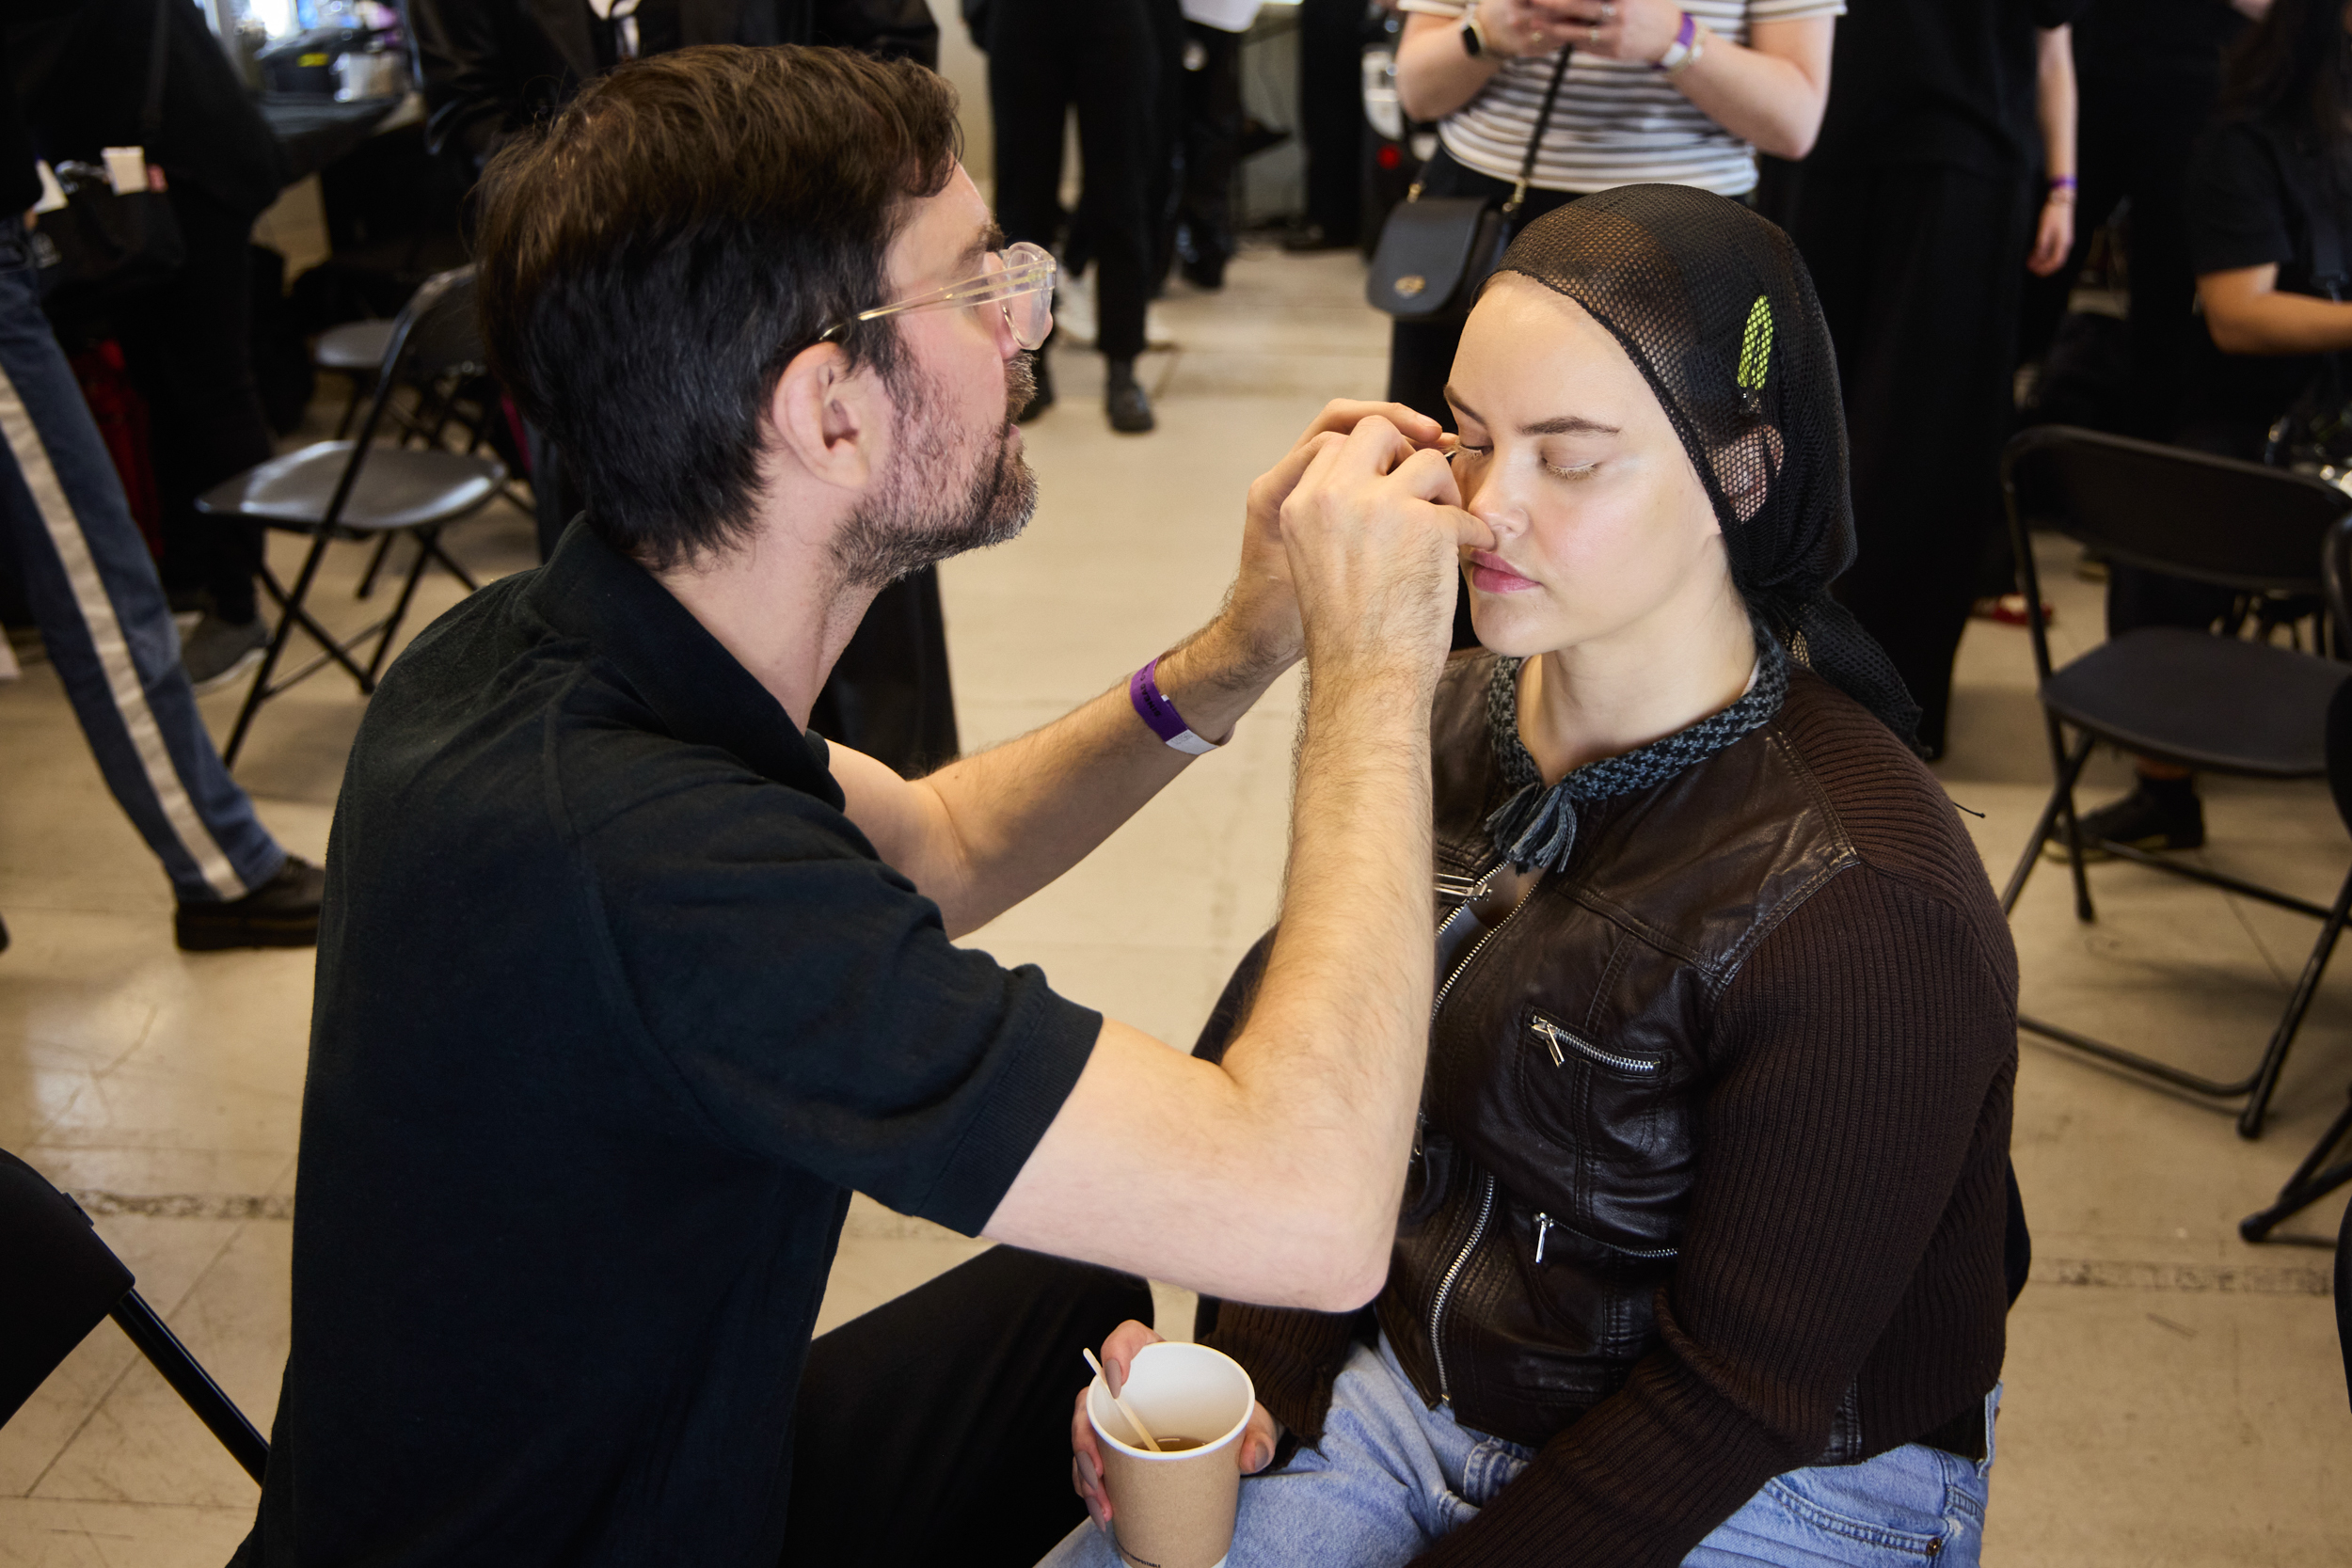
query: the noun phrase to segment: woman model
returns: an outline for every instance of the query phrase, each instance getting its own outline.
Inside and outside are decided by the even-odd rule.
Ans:
[[[2012,1244],[2008,1154],[2015,1056],[2015,955],[1980,861],[1951,804],[1907,744],[1916,714],[1884,657],[1825,591],[1853,549],[1831,343],[1802,264],[1784,234],[1734,201],[1683,187],[1648,184],[1595,195],[1530,226],[1470,317],[1451,382],[1460,500],[1494,536],[1464,558],[1481,641],[1448,664],[1432,716],[1438,980],[1422,1121],[1387,1284],[1358,1317],[1224,1304],[1208,1338],[1248,1369],[1263,1405],[1241,1444],[1245,1481],[1231,1568],[1287,1565],[1976,1562],[1984,1520]],[[1231,984],[1200,1048],[1215,1052],[1247,1008],[1256,953]],[[1078,1484],[1099,1522],[1108,1511],[1082,1407],[1073,1430]],[[1109,1567],[1109,1540],[1082,1528],[1048,1561]],[[1284,509],[1349,504],[1311,469]],[[1152,1333],[1129,1323],[1104,1348],[1116,1378]]]
[[[1403,106],[1415,119],[1438,121],[1439,148],[1420,174],[1422,195],[1507,199],[1518,177],[1561,49],[1574,50],[1532,173],[1530,193],[1511,220],[1513,231],[1582,194],[1634,182],[1671,182],[1739,198],[1756,187],[1757,150],[1793,160],[1807,154],[1821,122],[1828,88],[1835,18],[1846,9],[1842,0],[1473,0],[1458,20],[1418,13],[1407,16],[1397,55],[1396,81]],[[1450,420],[1442,390],[1462,331],[1459,325],[1398,324],[1392,330],[1390,397],[1435,419]]]

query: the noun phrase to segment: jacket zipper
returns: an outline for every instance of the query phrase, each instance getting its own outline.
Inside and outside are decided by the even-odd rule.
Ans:
[[[1450,1385],[1441,1344],[1442,1316],[1451,1292],[1482,1238],[1492,1214],[1497,1186],[1491,1174],[1482,1173],[1481,1209],[1469,1237],[1442,1278],[1432,1306],[1429,1330],[1431,1346],[1440,1389],[1440,1403],[1450,1402]],[[1542,878],[1533,878],[1511,911],[1478,940],[1448,976],[1432,1002],[1432,1029],[1451,990],[1486,946],[1524,908]],[[1502,865],[1500,862],[1474,884],[1481,892]]]
[[[1491,1174],[1481,1173],[1482,1194],[1479,1213],[1469,1238],[1443,1277],[1433,1303],[1430,1333],[1432,1349],[1440,1389],[1441,1403],[1450,1403],[1450,1383],[1443,1354],[1440,1334],[1442,1315],[1453,1289],[1481,1240],[1489,1221],[1494,1205],[1496,1183]]]
[[[1558,1230],[1612,1252],[1645,1260],[1661,1260],[1678,1257],[1679,1249],[1676,1247],[1653,1248],[1633,1248],[1598,1241],[1540,1211],[1534,1217],[1536,1232],[1534,1262],[1542,1265],[1549,1232]]]
[[[1556,1067],[1565,1066],[1563,1044],[1599,1065],[1632,1073],[1654,1073],[1661,1069],[1664,1062],[1628,1056],[1604,1051],[1539,1013],[1534,1016],[1531,1026],[1545,1039],[1550,1056]]]

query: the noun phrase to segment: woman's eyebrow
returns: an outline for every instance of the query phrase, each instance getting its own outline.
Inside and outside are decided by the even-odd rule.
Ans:
[[[1521,426],[1519,434],[1526,436],[1564,435],[1600,435],[1614,436],[1622,433],[1619,428],[1580,416],[1559,416]]]

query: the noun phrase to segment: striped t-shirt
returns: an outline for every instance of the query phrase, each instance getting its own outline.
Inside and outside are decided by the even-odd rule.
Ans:
[[[1539,188],[1586,193],[1633,182],[1684,183],[1724,196],[1741,196],[1756,185],[1754,149],[1713,122],[1678,91],[1669,77],[1645,62],[1610,60],[1577,54],[1570,62],[1531,180]],[[1516,182],[1558,56],[1507,58],[1476,99],[1440,123],[1441,143],[1455,161],[1475,171]],[[1776,22],[1843,14],[1845,0],[1681,0],[1682,8],[1721,40],[1745,44],[1751,22]]]

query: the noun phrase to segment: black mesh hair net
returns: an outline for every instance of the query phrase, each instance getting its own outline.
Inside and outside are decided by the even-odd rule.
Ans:
[[[1732,577],[1753,610],[1804,662],[1873,712],[1907,742],[1913,742],[1920,712],[1885,653],[1827,590],[1856,554],[1842,404],[1830,336],[1804,262],[1785,232],[1737,202],[1686,186],[1644,183],[1582,197],[1532,223],[1511,245],[1500,265],[1572,298],[1613,334],[1647,380],[1688,451],[1722,524]]]

